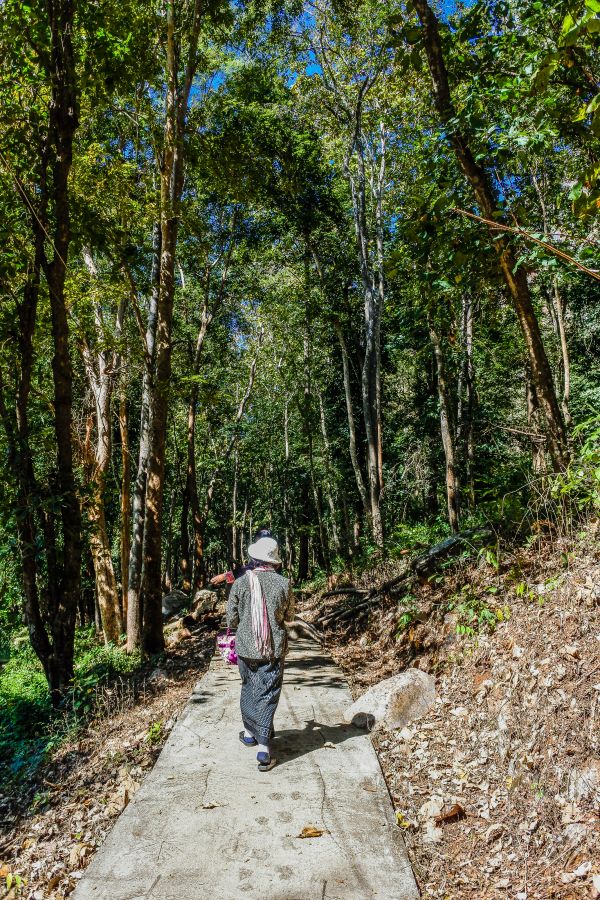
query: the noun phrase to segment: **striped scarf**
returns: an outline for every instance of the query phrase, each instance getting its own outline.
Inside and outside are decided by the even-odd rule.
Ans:
[[[246,574],[249,580],[251,597],[251,607],[252,633],[259,653],[266,658],[270,657],[272,648],[271,635],[267,607],[262,587],[257,576],[254,571],[248,570]],[[267,570],[258,568],[258,571]]]

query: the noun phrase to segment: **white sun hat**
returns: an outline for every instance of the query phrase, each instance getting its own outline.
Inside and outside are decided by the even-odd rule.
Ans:
[[[277,541],[272,538],[264,537],[252,544],[248,548],[248,555],[253,559],[277,565],[281,565],[281,560],[279,556]]]

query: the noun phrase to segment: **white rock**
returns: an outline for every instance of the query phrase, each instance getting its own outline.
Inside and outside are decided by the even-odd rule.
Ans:
[[[425,827],[423,837],[423,842],[427,844],[433,844],[441,842],[443,834],[442,829],[436,826],[432,820],[428,820]]]
[[[354,702],[344,713],[345,720],[361,727],[367,727],[380,723],[385,723],[391,728],[403,728],[426,713],[435,702],[435,678],[419,669],[412,668],[379,683],[371,688]]]
[[[600,897],[600,874],[596,874],[592,876],[592,900],[598,900]]]
[[[574,874],[576,878],[585,878],[591,870],[592,865],[591,861],[587,861],[579,865],[574,871],[573,875]]]
[[[443,798],[440,796],[434,795],[419,808],[418,817],[421,820],[433,819],[440,815],[444,804]]]
[[[591,759],[588,764],[581,768],[575,769],[570,773],[568,791],[568,795],[569,799],[575,802],[585,800],[594,795],[600,795],[600,760]]]

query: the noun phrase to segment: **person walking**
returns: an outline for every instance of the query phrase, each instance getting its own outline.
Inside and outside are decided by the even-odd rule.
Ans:
[[[273,722],[280,696],[283,679],[284,659],[289,645],[285,623],[294,620],[295,604],[289,581],[276,571],[281,565],[278,544],[272,537],[262,537],[247,548],[252,567],[234,582],[228,599],[227,622],[229,628],[236,628],[236,650],[242,683],[240,701],[241,715],[244,728],[239,734],[239,739],[247,747],[257,747],[258,770],[264,772],[269,771],[277,763],[270,750],[270,745],[274,732]]]

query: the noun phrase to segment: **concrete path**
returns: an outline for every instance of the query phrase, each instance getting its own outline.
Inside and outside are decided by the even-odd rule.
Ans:
[[[239,743],[239,676],[236,668],[215,659],[197,686],[154,767],[96,855],[73,895],[76,900],[177,900],[232,900],[241,896],[259,900],[416,900],[418,893],[382,774],[368,735],[343,723],[342,711],[352,698],[341,672],[314,642],[295,640],[286,664],[283,691],[275,722],[277,732],[273,748],[279,764],[267,774],[256,771],[255,752]],[[309,825],[324,832],[321,837],[299,838],[299,834]]]

